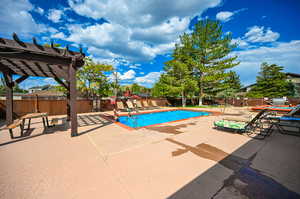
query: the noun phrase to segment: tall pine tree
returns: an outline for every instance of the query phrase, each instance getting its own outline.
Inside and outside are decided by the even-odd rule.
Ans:
[[[196,78],[198,82],[199,91],[199,105],[202,105],[202,100],[204,96],[216,95],[216,93],[220,91],[218,87],[221,81],[225,79],[229,73],[225,70],[231,68],[239,64],[239,62],[235,62],[237,58],[236,56],[229,56],[229,54],[235,46],[231,44],[231,34],[223,34],[222,27],[219,21],[215,21],[207,19],[198,22],[195,26],[194,31],[191,36],[192,42],[192,55],[194,62],[194,67],[193,71]]]
[[[256,79],[256,85],[251,89],[247,95],[249,97],[261,98],[262,97],[268,97],[273,98],[287,96],[293,96],[294,92],[293,86],[291,82],[288,81],[286,75],[283,71],[283,67],[275,64],[262,63],[260,72]]]

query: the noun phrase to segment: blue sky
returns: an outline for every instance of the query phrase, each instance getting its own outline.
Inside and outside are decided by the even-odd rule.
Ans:
[[[225,0],[164,0],[129,0],[54,0],[50,1],[38,0],[1,0],[3,6],[0,11],[0,37],[11,38],[12,33],[16,32],[23,41],[30,41],[34,35],[40,43],[48,43],[52,39],[63,46],[70,43],[75,51],[80,43],[86,53],[97,61],[114,65],[117,69],[124,84],[138,83],[147,87],[151,87],[159,77],[163,69],[163,63],[170,59],[170,54],[180,35],[191,30],[196,21],[204,18],[217,19],[221,20],[224,32],[232,32],[233,42],[239,45],[230,55],[237,55],[241,63],[233,69],[239,74],[244,85],[253,84],[262,62],[274,63],[284,66],[286,72],[300,73],[300,0]],[[33,86],[56,83],[50,78],[32,78],[21,83],[21,87],[26,88]]]

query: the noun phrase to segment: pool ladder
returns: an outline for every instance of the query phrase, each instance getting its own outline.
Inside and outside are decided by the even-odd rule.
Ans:
[[[131,114],[132,113],[129,109],[127,121],[127,123],[130,118],[133,122],[135,128],[136,127],[138,126],[137,117],[136,116]],[[137,114],[138,112],[137,108],[136,110],[135,110]]]

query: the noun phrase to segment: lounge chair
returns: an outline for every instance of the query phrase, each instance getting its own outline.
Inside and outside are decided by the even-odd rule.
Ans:
[[[141,101],[136,101],[136,107],[141,110],[145,109],[144,108],[142,105]]]
[[[285,134],[295,135],[300,136],[300,105],[298,105],[291,111],[287,114],[283,116],[279,117],[268,117],[268,120],[269,118],[271,124],[268,130],[268,133],[271,134],[274,130],[275,128],[279,130],[280,133]]]
[[[258,128],[260,128],[262,127],[261,120],[264,116],[267,110],[261,110],[251,121],[247,122],[242,122],[225,120],[221,120],[214,122],[214,126],[219,129],[223,130],[227,130],[232,131],[236,133],[247,133],[252,134],[252,132]],[[268,135],[260,134],[264,137]]]
[[[118,112],[119,111],[127,112],[128,111],[127,107],[126,109],[122,101],[117,101],[119,102],[116,102]]]
[[[135,108],[132,102],[128,100],[126,102],[127,106],[130,111],[134,110]]]
[[[143,105],[145,109],[151,109],[151,108],[148,103],[147,101],[142,101]]]
[[[160,108],[157,104],[156,101],[152,100],[151,101],[152,107],[159,109]]]

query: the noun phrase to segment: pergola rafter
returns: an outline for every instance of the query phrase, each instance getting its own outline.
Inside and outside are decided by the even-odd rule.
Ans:
[[[13,121],[13,87],[16,83],[18,84],[25,80],[30,76],[47,77],[53,78],[60,84],[68,90],[67,97],[67,105],[68,121],[71,120],[71,135],[76,137],[77,133],[76,89],[76,70],[84,65],[84,54],[80,47],[80,52],[72,52],[67,45],[65,49],[55,48],[52,41],[50,47],[43,46],[38,44],[35,38],[32,39],[34,43],[29,43],[21,41],[15,32],[13,35],[13,40],[0,38],[0,72],[2,72],[4,76],[6,87],[6,120],[7,124],[11,124]],[[12,75],[19,75],[21,76],[13,82]]]

